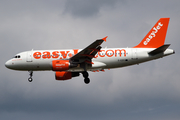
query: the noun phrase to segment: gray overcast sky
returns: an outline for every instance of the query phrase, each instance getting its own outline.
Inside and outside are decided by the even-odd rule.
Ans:
[[[180,46],[179,36],[180,26],[180,1],[178,0],[96,0],[30,0],[0,0],[0,42],[1,40],[0,49],[1,60],[0,69],[0,119],[12,120],[36,120],[40,119],[47,120],[67,119],[83,120],[99,119],[106,120],[112,119],[139,120],[180,120],[180,61]],[[20,52],[33,49],[54,49],[77,48],[84,48],[95,40],[103,37],[108,36],[107,42],[102,44],[103,47],[132,47],[138,44],[153,26],[161,17],[171,17],[166,39],[166,43],[171,43],[170,47],[176,51],[176,54],[157,60],[129,67],[110,70],[98,73],[90,73],[91,83],[86,86],[83,81],[83,77],[74,78],[68,81],[56,81],[54,77],[54,72],[50,71],[34,72],[34,80],[31,84],[27,80],[28,76],[28,72],[14,71],[5,68],[4,63],[13,56]]]

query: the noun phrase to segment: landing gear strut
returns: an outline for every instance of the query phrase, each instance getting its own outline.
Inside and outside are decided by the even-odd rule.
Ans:
[[[84,82],[87,84],[91,83],[90,82],[90,79],[88,77],[89,75],[87,71],[83,71],[85,72],[82,72],[82,74],[84,78]]]
[[[32,77],[33,75],[33,71],[28,71],[30,76],[28,79],[29,82],[32,82],[33,81]]]

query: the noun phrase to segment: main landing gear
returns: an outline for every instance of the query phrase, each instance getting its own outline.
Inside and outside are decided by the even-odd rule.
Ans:
[[[89,75],[87,71],[83,71],[85,72],[82,72],[82,74],[84,78],[84,82],[87,84],[91,83],[90,82],[90,79],[88,77]]]
[[[29,82],[32,82],[33,81],[32,77],[33,75],[33,71],[28,71],[30,76],[28,79]]]

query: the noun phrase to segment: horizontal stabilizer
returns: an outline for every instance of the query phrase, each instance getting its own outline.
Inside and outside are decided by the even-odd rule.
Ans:
[[[162,46],[158,48],[157,48],[154,50],[148,53],[150,55],[155,55],[161,53],[163,53],[170,45],[171,44],[167,44]]]

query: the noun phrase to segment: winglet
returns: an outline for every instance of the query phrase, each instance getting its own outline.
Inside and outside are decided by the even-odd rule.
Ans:
[[[105,37],[101,39],[104,40],[106,43],[106,39],[108,36]]]
[[[166,34],[170,18],[160,18],[159,20],[149,32],[139,44],[140,45],[138,45],[133,48],[157,48],[163,45],[164,45]]]

